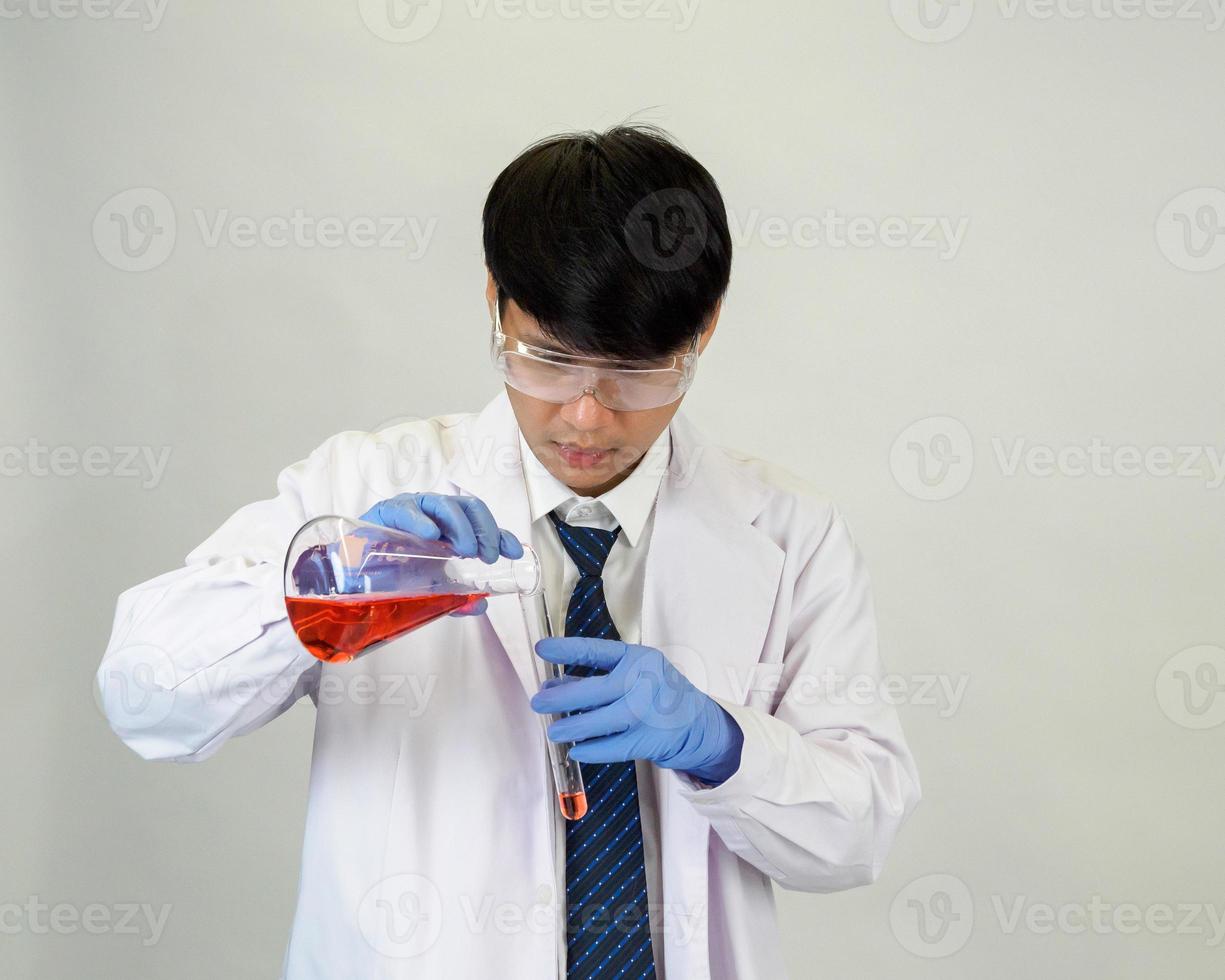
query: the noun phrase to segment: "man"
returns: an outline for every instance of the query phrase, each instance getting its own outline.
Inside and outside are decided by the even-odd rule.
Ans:
[[[556,137],[527,148],[493,183],[483,214],[492,354],[506,388],[479,413],[408,422],[373,433],[343,432],[279,475],[277,497],[241,508],[175,570],[122,593],[99,679],[112,728],[144,758],[198,762],[310,695],[318,710],[298,905],[284,970],[288,979],[357,977],[780,978],[784,972],[770,886],[826,892],[875,881],[899,827],[921,796],[917,774],[895,713],[885,699],[824,695],[879,686],[881,671],[867,571],[842,516],[783,469],[709,444],[678,409],[714,332],[730,276],[731,246],[723,200],[709,172],[659,130],[640,126]],[[282,557],[297,526],[333,512],[449,541],[461,555],[519,557],[527,540],[541,557],[556,637],[537,644],[536,655],[566,666],[567,678],[540,691],[518,604],[499,597],[419,629],[345,665],[321,664],[298,644],[283,608]],[[560,817],[541,734],[539,715],[559,716],[546,731],[581,763],[591,809],[579,820]],[[142,676],[156,679],[136,710],[120,695]]]

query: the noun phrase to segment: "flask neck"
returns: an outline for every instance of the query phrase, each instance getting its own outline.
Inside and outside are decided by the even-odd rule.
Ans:
[[[525,545],[523,557],[517,559],[503,558],[492,564],[487,564],[476,558],[452,559],[447,563],[448,578],[465,586],[475,593],[535,595],[542,589],[543,579],[539,558],[531,548]]]

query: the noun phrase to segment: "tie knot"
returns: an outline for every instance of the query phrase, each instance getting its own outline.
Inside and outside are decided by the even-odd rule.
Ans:
[[[610,530],[572,525],[563,521],[550,512],[548,516],[555,526],[562,544],[583,577],[599,577],[613,545],[620,531],[620,527]]]

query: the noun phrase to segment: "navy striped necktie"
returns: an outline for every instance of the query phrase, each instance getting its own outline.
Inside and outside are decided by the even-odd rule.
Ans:
[[[638,980],[656,977],[650,931],[642,837],[635,763],[631,761],[605,764],[581,764],[589,806],[586,816],[566,823],[567,952],[567,980]],[[610,531],[567,524],[549,513],[565,549],[580,572],[567,609],[565,635],[621,639],[607,609],[602,577],[603,567],[621,528]],[[604,671],[579,665],[567,668],[567,673],[577,676],[590,676]]]

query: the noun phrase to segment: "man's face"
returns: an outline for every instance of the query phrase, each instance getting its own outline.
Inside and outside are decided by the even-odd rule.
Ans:
[[[668,425],[683,401],[683,397],[663,407],[638,411],[617,411],[606,408],[590,392],[565,405],[552,403],[523,394],[507,385],[506,389],[523,436],[539,460],[554,477],[579,495],[597,496],[611,489],[627,477],[645,453]],[[504,333],[528,343],[549,347],[556,346],[540,330],[535,320],[523,312],[513,300],[508,300],[501,320]],[[717,309],[699,343],[699,352],[708,344],[718,318]],[[496,294],[491,290],[486,292],[491,311]]]

